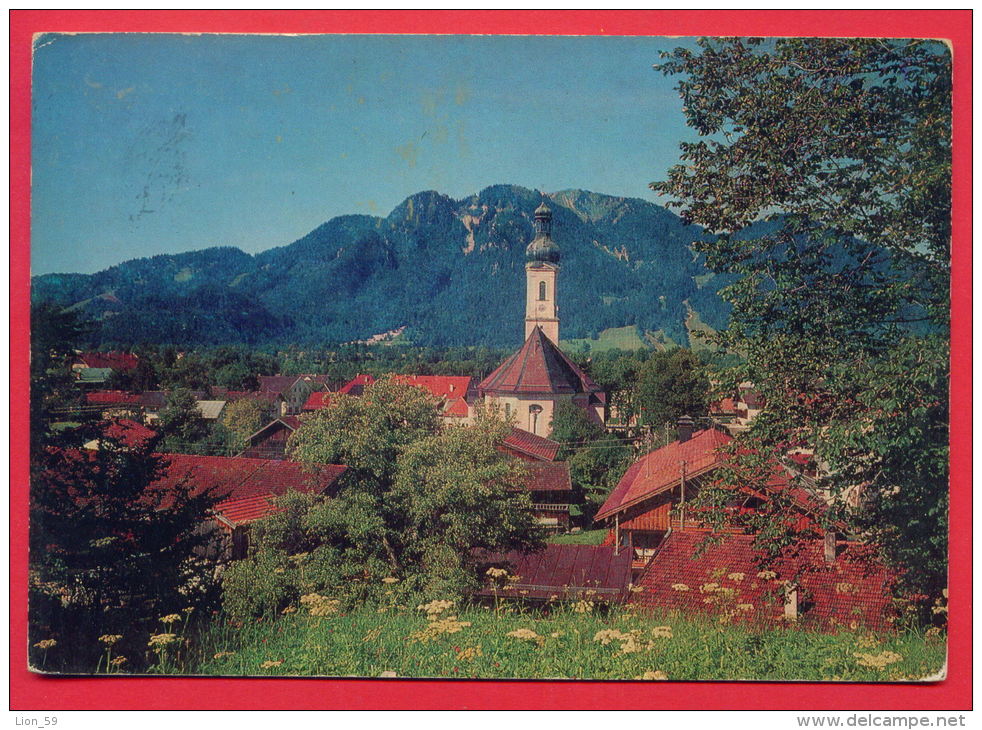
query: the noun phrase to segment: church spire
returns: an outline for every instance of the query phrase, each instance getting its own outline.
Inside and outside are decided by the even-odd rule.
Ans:
[[[556,286],[561,251],[551,238],[552,211],[543,203],[535,210],[534,217],[535,236],[526,250],[527,301],[525,323],[525,340],[538,326],[553,343],[559,344],[559,333],[558,307],[556,300]]]

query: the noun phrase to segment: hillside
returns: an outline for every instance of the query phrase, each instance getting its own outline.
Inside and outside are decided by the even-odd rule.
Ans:
[[[553,210],[553,235],[564,254],[559,289],[563,339],[595,339],[606,329],[635,327],[639,343],[656,332],[671,342],[687,344],[690,307],[707,326],[720,328],[728,311],[715,292],[724,282],[710,275],[689,246],[702,232],[664,208],[639,199],[621,198],[572,189],[547,195],[516,186],[497,185],[459,201],[429,190],[409,197],[385,218],[360,215],[337,216],[293,243],[254,255],[226,247],[128,261],[92,275],[56,274],[33,277],[31,298],[75,308],[102,323],[91,344],[154,342],[192,346],[235,342],[254,345],[292,343],[323,344],[359,340],[405,326],[404,338],[414,344],[438,346],[464,345],[513,346],[521,340],[524,300],[524,250],[532,235],[532,211],[544,198]]]

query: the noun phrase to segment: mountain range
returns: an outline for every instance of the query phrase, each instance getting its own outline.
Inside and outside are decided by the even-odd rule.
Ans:
[[[723,279],[710,273],[690,244],[705,234],[665,208],[646,201],[575,190],[546,194],[516,186],[498,184],[459,201],[431,190],[410,196],[385,218],[351,214],[333,218],[291,244],[251,255],[230,246],[130,260],[94,274],[49,274],[32,277],[32,302],[50,301],[79,311],[98,323],[91,345],[131,345],[143,342],[189,346],[239,343],[258,346],[284,344],[324,345],[367,339],[385,332],[400,332],[399,339],[423,346],[481,345],[510,348],[520,342],[524,326],[524,251],[533,234],[533,211],[543,200],[553,211],[552,235],[563,254],[558,287],[562,339],[595,338],[607,329],[632,327],[647,344],[688,343],[693,320],[717,329],[725,325],[728,309],[717,293]]]

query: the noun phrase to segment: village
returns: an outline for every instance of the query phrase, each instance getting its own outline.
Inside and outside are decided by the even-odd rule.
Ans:
[[[36,675],[160,675],[579,680],[926,682],[945,680],[949,648],[949,481],[966,478],[951,462],[952,398],[952,48],[940,41],[830,37],[290,36],[125,37],[51,33],[34,37],[29,365],[27,472],[26,665]],[[244,73],[224,73],[237,53]]]
[[[472,427],[484,408],[497,413],[510,427],[497,450],[520,462],[535,524],[552,539],[537,551],[481,555],[482,564],[494,566],[479,594],[532,603],[592,601],[635,605],[640,609],[735,615],[738,620],[795,623],[825,632],[840,627],[888,630],[897,618],[890,595],[892,573],[874,559],[860,536],[845,534],[826,518],[827,498],[814,486],[819,467],[806,447],[796,448],[785,463],[775,463],[764,487],[738,485],[726,509],[753,512],[778,495],[792,498],[803,539],[793,550],[773,558],[755,548],[755,535],[729,531],[706,548],[711,528],[696,501],[702,484],[713,480],[727,463],[727,447],[767,406],[748,382],[730,397],[719,399],[704,413],[683,414],[674,425],[675,438],[647,453],[637,438],[634,457],[588,523],[570,516],[577,507],[568,463],[557,458],[564,445],[551,439],[553,416],[563,403],[576,407],[587,421],[602,429],[612,416],[603,390],[559,348],[560,248],[551,236],[551,210],[543,203],[534,212],[535,234],[526,251],[527,290],[524,345],[479,383],[470,377],[404,374],[392,376],[392,381],[426,393],[444,429]],[[231,404],[249,400],[259,411],[263,425],[245,438],[234,456],[162,453],[165,469],[154,488],[218,494],[205,527],[214,536],[208,554],[223,563],[248,557],[252,528],[281,509],[278,499],[293,490],[331,501],[337,494],[347,464],[323,464],[314,469],[291,460],[291,441],[310,417],[335,406],[339,399],[362,398],[376,385],[376,378],[362,373],[339,385],[318,374],[259,376],[257,391],[236,391],[218,387],[191,393],[201,421],[217,423]],[[87,442],[83,448],[97,451],[109,442],[133,448],[154,440],[169,394],[99,389],[112,373],[137,369],[137,356],[121,352],[78,352],[71,366],[76,386],[83,390],[85,407],[102,419],[105,437]],[[594,544],[577,544],[576,534],[601,536]],[[494,571],[506,571],[510,581],[502,588]]]

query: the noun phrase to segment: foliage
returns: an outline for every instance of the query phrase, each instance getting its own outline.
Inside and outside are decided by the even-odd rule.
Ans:
[[[944,637],[914,633],[875,635],[860,630],[826,634],[770,625],[722,625],[712,618],[635,613],[630,606],[613,608],[608,612],[577,612],[570,606],[553,605],[542,609],[518,606],[451,606],[442,612],[456,617],[437,626],[416,605],[393,600],[382,606],[312,616],[308,603],[295,602],[286,608],[293,613],[259,621],[216,621],[194,642],[182,672],[208,675],[343,676],[383,677],[514,678],[729,680],[897,681],[926,678],[942,670],[945,659]]]
[[[184,452],[188,446],[205,438],[208,434],[207,426],[193,394],[187,389],[179,388],[168,393],[165,406],[160,412],[159,421],[159,431],[162,437],[162,446],[165,451]]]
[[[200,529],[215,498],[182,487],[168,492],[151,486],[162,474],[164,463],[153,451],[154,443],[129,448],[103,435],[99,449],[87,451],[51,447],[34,452],[31,464],[31,528],[30,532],[31,634],[71,642],[82,630],[99,633],[126,632],[161,613],[169,613],[189,607],[206,605],[211,597],[212,567],[198,554],[211,538]],[[88,671],[86,656],[62,651],[56,664],[46,657],[48,670]]]
[[[476,586],[471,551],[477,547],[490,550],[531,549],[540,544],[520,464],[497,449],[508,427],[484,414],[475,426],[440,429],[435,400],[422,390],[384,377],[358,397],[337,396],[330,408],[317,412],[290,438],[291,457],[311,465],[337,463],[348,465],[338,495],[322,501],[293,494],[280,503],[284,510],[255,526],[252,555],[226,575],[226,606],[235,616],[254,615],[281,607],[298,596],[315,592],[346,602],[377,601],[388,591],[424,595],[457,595]],[[259,579],[266,566],[275,564],[278,578]],[[248,595],[254,581],[266,586],[255,599]],[[382,579],[398,582],[396,589]]]
[[[584,525],[591,524],[593,516],[609,495],[634,458],[633,449],[615,436],[606,436],[588,444],[574,453],[568,460],[572,485],[578,498],[583,501],[582,508]]]
[[[691,351],[679,348],[665,353],[655,353],[642,365],[638,374],[636,404],[639,420],[642,425],[659,426],[674,422],[682,415],[699,416],[707,412],[710,387],[709,382],[698,359]]]
[[[550,439],[563,445],[557,455],[557,460],[566,460],[577,448],[604,435],[603,428],[591,420],[584,409],[569,402],[556,403],[551,424]]]
[[[720,235],[695,245],[713,269],[736,279],[720,292],[733,306],[732,318],[719,343],[747,358],[721,385],[729,392],[739,380],[751,380],[766,399],[767,409],[741,443],[742,452],[762,469],[796,449],[812,448],[823,472],[819,487],[829,489],[838,517],[880,544],[888,561],[901,571],[904,590],[937,596],[946,584],[948,347],[951,144],[951,72],[949,51],[940,42],[866,39],[702,39],[699,50],[675,49],[660,69],[677,76],[688,122],[705,139],[682,145],[682,161],[654,189],[679,201],[683,217]],[[757,236],[733,233],[762,217]]]
[[[262,402],[252,399],[243,399],[226,403],[221,418],[222,424],[229,434],[232,450],[238,452],[245,448],[249,437],[256,432],[266,424],[266,407]]]
[[[73,410],[82,404],[80,396],[73,383],[70,368],[74,353],[74,346],[90,332],[90,325],[75,312],[63,310],[60,306],[45,303],[31,306],[31,339],[30,376],[31,388],[30,411],[31,447],[33,453],[52,441],[56,435],[50,430],[53,422],[79,418],[79,413]]]

